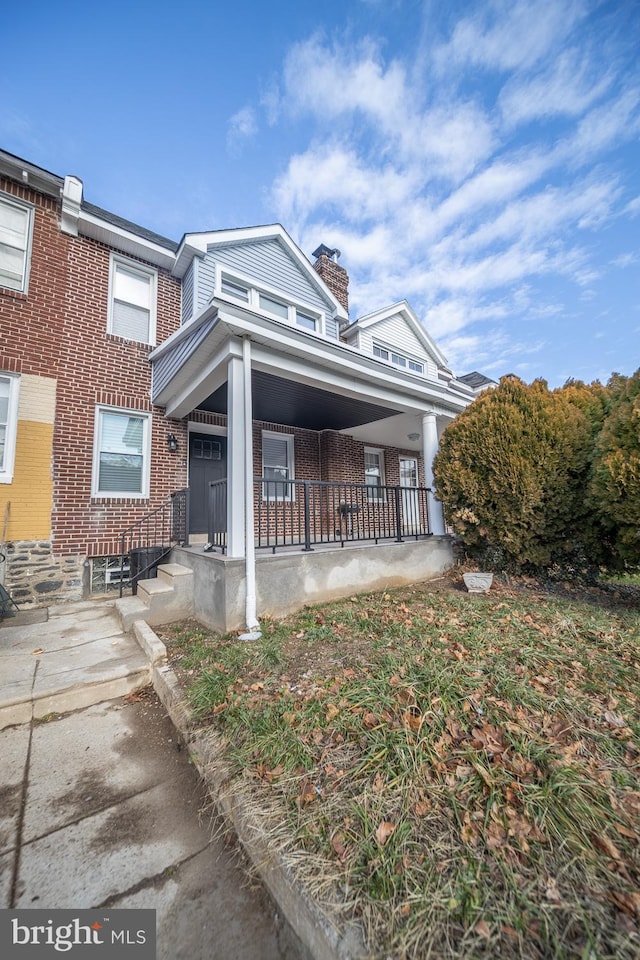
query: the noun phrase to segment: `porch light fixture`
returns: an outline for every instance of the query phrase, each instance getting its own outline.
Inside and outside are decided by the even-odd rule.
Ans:
[[[407,437],[410,441],[415,442],[419,440],[420,438],[420,433],[414,432],[407,434]]]
[[[177,452],[178,446],[178,442],[174,434],[169,434],[167,437],[167,442],[169,451],[173,453]]]

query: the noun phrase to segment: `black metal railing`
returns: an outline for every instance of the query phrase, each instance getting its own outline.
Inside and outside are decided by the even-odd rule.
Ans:
[[[375,486],[359,483],[312,481],[292,481],[254,478],[254,499],[256,546],[274,551],[282,547],[297,546],[310,551],[315,545],[336,543],[343,546],[348,542],[393,540],[399,542],[422,537],[429,533],[428,498],[430,488],[387,485]],[[226,550],[226,480],[209,484],[209,548]]]
[[[225,552],[227,540],[227,480],[213,481],[209,483],[207,510],[208,518],[208,543],[205,549],[212,550],[217,548]]]
[[[126,587],[130,586],[135,595],[138,581],[156,575],[157,566],[166,558],[174,546],[188,543],[189,517],[189,489],[184,489],[174,492],[165,503],[128,527],[122,533],[120,539],[120,597]]]

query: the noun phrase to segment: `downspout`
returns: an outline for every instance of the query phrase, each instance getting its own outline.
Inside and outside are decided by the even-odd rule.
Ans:
[[[251,341],[247,335],[243,340],[242,356],[243,360],[244,404],[244,430],[245,452],[244,460],[245,472],[244,484],[245,502],[245,575],[246,590],[245,611],[246,628],[251,632],[244,636],[248,639],[256,639],[260,638],[259,624],[256,614],[256,577],[255,554],[254,511],[253,478],[253,432],[252,409],[251,352]]]

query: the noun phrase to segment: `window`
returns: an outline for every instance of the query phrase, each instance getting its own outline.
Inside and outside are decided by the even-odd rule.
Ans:
[[[33,207],[2,195],[0,199],[0,286],[22,292],[27,291],[33,217]]]
[[[317,324],[316,319],[308,315],[304,314],[299,311],[296,311],[296,321],[297,325],[309,330],[316,331]]]
[[[96,411],[93,476],[93,497],[149,497],[150,424],[150,416],[136,411],[124,411],[100,406]]]
[[[271,297],[261,293],[259,295],[259,305],[260,309],[275,315],[283,319],[288,319],[289,314],[289,310],[286,304],[276,300]]]
[[[157,274],[155,270],[146,268],[114,255],[111,262],[110,292],[108,330],[112,334],[128,339],[154,345],[156,336],[156,300]]]
[[[0,373],[0,483],[12,483],[13,477],[18,415],[18,401],[19,377]]]
[[[221,293],[232,296],[245,302],[249,302],[249,289],[235,282],[230,280],[227,276],[223,274],[221,280]]]
[[[378,449],[365,448],[364,454],[365,482],[370,489],[367,490],[367,499],[370,501],[380,501],[384,499],[384,492],[382,489],[385,483],[384,474],[384,458],[383,451]]]
[[[402,368],[407,368],[413,372],[424,374],[424,364],[421,362],[386,348],[374,341],[373,346],[373,355],[378,358],[384,360]]]
[[[263,431],[262,440],[263,477],[265,481],[263,488],[263,500],[291,500],[295,499],[294,485],[290,482],[294,479],[294,439],[292,435],[288,435]]]

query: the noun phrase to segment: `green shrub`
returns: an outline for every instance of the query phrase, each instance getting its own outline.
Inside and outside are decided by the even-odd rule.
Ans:
[[[599,516],[602,524],[611,537],[618,565],[640,566],[640,369],[631,378],[614,375],[608,385],[610,394],[610,411],[605,419],[596,442],[590,488],[590,505]]]
[[[581,404],[591,401],[588,388],[550,392],[542,379],[527,385],[516,376],[503,377],[497,389],[486,391],[446,429],[434,466],[435,482],[449,522],[464,539],[469,550],[478,554],[501,556],[503,566],[545,568],[586,553],[595,561],[600,559],[598,539],[590,523],[585,494],[594,440],[592,420]]]

